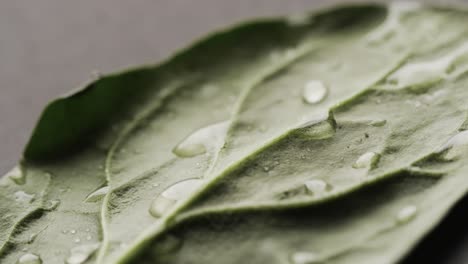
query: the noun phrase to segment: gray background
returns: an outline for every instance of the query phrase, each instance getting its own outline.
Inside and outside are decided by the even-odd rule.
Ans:
[[[261,17],[304,12],[344,1],[268,0],[102,0],[0,0],[0,175],[12,168],[20,156],[22,150],[41,111],[48,101],[78,86],[90,78],[92,71],[107,73],[135,65],[156,63],[207,33],[253,17]],[[459,246],[452,250],[446,263],[468,263],[468,253],[463,252],[467,247]],[[468,245],[468,236],[463,236],[457,245]]]

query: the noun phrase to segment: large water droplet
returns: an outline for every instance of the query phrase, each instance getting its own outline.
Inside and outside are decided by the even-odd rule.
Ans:
[[[312,80],[307,82],[303,89],[303,99],[306,103],[311,104],[315,104],[321,102],[326,96],[328,92],[327,88],[323,82],[318,80]]]
[[[38,255],[30,253],[28,253],[23,255],[18,259],[17,263],[20,264],[41,264],[42,262],[41,258]]]
[[[463,154],[468,152],[468,130],[465,130],[455,135],[446,142],[438,151],[440,153],[444,153],[444,158],[448,160],[451,160],[456,158]]]
[[[307,137],[309,139],[317,139],[315,140],[326,139],[332,137],[336,133],[335,126],[335,122],[333,118],[326,114],[321,114],[316,116],[311,119],[305,120],[305,123],[304,123],[298,127],[298,132],[300,132],[300,135]]]
[[[86,197],[85,202],[96,202],[102,199],[109,191],[109,186],[105,186],[105,187],[100,188],[91,193]]]
[[[215,151],[221,147],[224,142],[225,136],[229,127],[230,122],[225,121],[219,123],[213,124],[199,129],[195,131],[179,143],[173,150],[174,154],[180,157],[191,157],[206,153],[208,151]]]
[[[81,245],[76,247],[75,247],[70,250],[70,256],[66,259],[66,263],[69,264],[80,264],[84,263],[87,259],[89,259],[92,254],[99,248],[100,244],[101,243],[94,243],[92,244]]]
[[[313,180],[306,181],[304,184],[309,192],[310,193],[314,195],[322,195],[328,191],[330,187],[326,182],[320,179],[311,179]]]
[[[416,216],[417,212],[417,207],[413,205],[409,205],[404,207],[397,213],[396,219],[398,223],[406,223],[410,221]]]
[[[358,169],[365,168],[370,169],[374,167],[378,161],[380,157],[381,156],[377,153],[373,152],[366,152],[366,153],[360,156],[352,166],[354,168]]]
[[[15,183],[19,185],[21,185],[25,183],[26,179],[25,174],[19,166],[17,166],[11,170],[7,175],[7,177]]]
[[[17,191],[14,193],[15,199],[15,200],[19,202],[30,203],[35,199],[35,195],[26,193],[27,192],[21,191]]]
[[[153,217],[158,218],[163,216],[176,202],[175,200],[170,199],[163,197],[165,196],[160,195],[150,203],[149,212]]]
[[[194,179],[189,179],[178,182],[170,186],[161,193],[151,204],[149,209],[149,213],[153,216],[157,218],[161,217],[164,213],[168,211],[176,202],[185,198],[191,194],[195,190],[203,183],[203,180],[196,178],[192,178]]]
[[[292,254],[290,258],[292,264],[311,264],[320,263],[321,261],[321,257],[316,253],[308,251],[300,251]]]

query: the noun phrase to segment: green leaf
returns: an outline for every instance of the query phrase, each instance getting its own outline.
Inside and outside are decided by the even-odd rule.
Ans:
[[[43,263],[332,263],[394,263],[403,259],[467,192],[468,184],[464,176],[468,168],[467,98],[468,62],[467,15],[465,11],[421,6],[413,3],[397,3],[389,6],[363,5],[340,7],[302,17],[253,22],[214,34],[159,66],[148,67],[102,77],[88,85],[81,91],[53,102],[46,108],[26,148],[21,164],[0,181],[0,263],[42,259]]]

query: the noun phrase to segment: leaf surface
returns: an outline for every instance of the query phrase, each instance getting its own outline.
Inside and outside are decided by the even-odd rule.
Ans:
[[[361,5],[335,8],[298,19],[271,20],[246,24],[213,35],[159,66],[137,69],[103,77],[89,84],[84,90],[53,102],[46,108],[25,151],[21,166],[2,179],[0,189],[1,226],[0,261],[13,264],[26,254],[35,254],[45,263],[290,263],[394,263],[402,260],[466,192],[468,185],[463,176],[467,170],[468,146],[467,120],[468,46],[465,11],[420,6],[412,3],[398,3],[387,6]]]

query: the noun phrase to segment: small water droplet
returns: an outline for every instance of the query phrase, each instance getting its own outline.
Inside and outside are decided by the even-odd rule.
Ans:
[[[86,232],[90,232],[90,229],[88,228],[85,229]]]
[[[76,234],[76,230],[73,229],[71,230],[70,231],[71,234]]]
[[[360,156],[352,166],[354,168],[358,169],[365,168],[370,169],[374,167],[378,161],[380,157],[381,156],[377,153],[373,152],[366,152],[366,153]]]
[[[63,235],[64,234],[67,234],[69,232],[66,230],[62,230]]]
[[[14,193],[15,199],[15,200],[19,202],[30,203],[35,200],[35,195],[26,193],[27,192],[21,191],[17,191]]]
[[[199,129],[195,131],[188,136],[184,139],[173,149],[173,153],[178,156],[184,158],[192,157],[206,153],[208,151],[214,151],[221,147],[224,142],[225,136],[229,127],[230,122],[224,121],[207,126]]]
[[[30,253],[28,253],[23,255],[18,259],[17,263],[20,264],[41,264],[42,262],[41,258],[38,255]]]
[[[87,239],[88,241],[92,239],[92,236],[91,235],[87,235],[86,237],[86,241]]]
[[[330,189],[330,186],[324,181],[320,179],[313,179],[305,182],[304,184],[306,187],[309,193],[313,195],[322,195]]]
[[[81,241],[81,239],[79,238],[75,238],[74,241],[76,243],[80,243]]]
[[[326,96],[328,92],[328,90],[324,83],[321,81],[316,80],[312,80],[307,82],[303,89],[303,99],[306,103],[311,104],[316,104],[322,101]]]
[[[197,178],[193,178],[178,182],[170,186],[161,193],[151,204],[149,209],[149,213],[153,216],[157,218],[161,217],[164,213],[168,211],[176,202],[183,199],[188,196],[203,183],[203,180]]]
[[[404,207],[397,213],[396,219],[398,223],[406,223],[410,221],[416,216],[417,212],[417,207],[413,205],[409,205]]]
[[[267,172],[270,171],[270,167],[266,166],[264,166],[263,169],[263,171]]]
[[[85,202],[91,203],[92,202],[96,202],[102,199],[109,191],[109,186],[105,186],[103,187],[98,189],[91,193],[86,197]]]
[[[321,257],[317,254],[313,252],[307,251],[300,251],[292,254],[290,258],[292,264],[311,264],[320,263],[321,261]]]
[[[80,264],[84,263],[87,259],[89,259],[92,254],[99,248],[100,244],[101,243],[93,243],[95,244],[90,244],[82,245],[75,247],[70,250],[70,256],[66,259],[66,263],[69,264]]]
[[[14,168],[9,172],[8,171],[7,177],[15,183],[19,185],[23,185],[26,181],[25,173],[22,170],[19,166],[17,166]]]
[[[387,122],[385,119],[381,119],[379,120],[374,120],[369,123],[372,126],[376,127],[380,127],[384,126]]]

